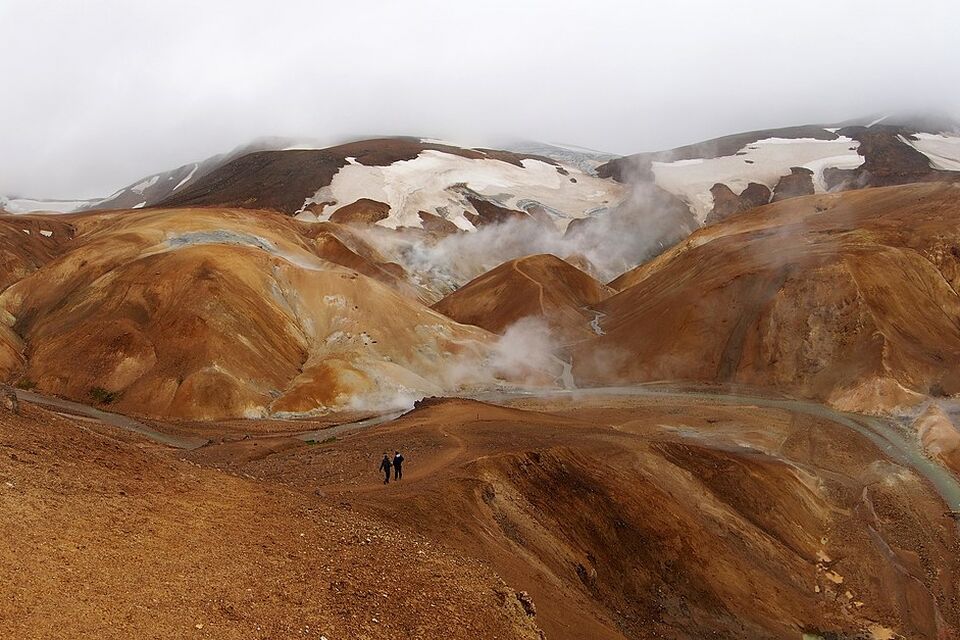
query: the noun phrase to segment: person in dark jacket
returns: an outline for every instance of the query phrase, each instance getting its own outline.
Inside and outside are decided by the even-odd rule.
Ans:
[[[391,461],[389,457],[387,452],[384,452],[383,457],[379,469],[384,472],[384,484],[388,484],[390,480],[391,465]]]
[[[403,456],[401,455],[399,451],[395,451],[395,455],[393,459],[394,476],[394,480],[398,480],[402,479],[402,464],[404,460]]]

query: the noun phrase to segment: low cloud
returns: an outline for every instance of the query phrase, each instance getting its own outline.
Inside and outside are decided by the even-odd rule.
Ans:
[[[103,196],[141,177],[220,153],[263,135],[339,139],[383,134],[429,136],[489,145],[518,138],[573,144],[621,154],[668,148],[738,131],[805,123],[837,121],[879,111],[933,108],[956,112],[960,106],[960,84],[950,81],[960,50],[953,25],[954,5],[946,0],[929,0],[920,9],[904,3],[857,0],[802,6],[785,2],[733,5],[700,0],[678,3],[631,3],[597,0],[586,13],[581,4],[564,0],[473,4],[427,0],[417,3],[324,3],[296,0],[265,6],[254,0],[37,2],[33,0],[6,0],[0,4],[0,70],[5,98],[0,101],[0,193],[65,198]],[[904,24],[913,10],[921,27]],[[832,69],[856,66],[853,73],[828,73]]]

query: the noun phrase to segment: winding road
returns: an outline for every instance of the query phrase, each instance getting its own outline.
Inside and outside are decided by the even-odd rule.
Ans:
[[[56,397],[43,395],[31,391],[15,389],[18,400],[43,406],[70,415],[94,420],[135,433],[155,442],[178,449],[190,450],[198,448],[208,443],[207,439],[195,437],[181,437],[157,431],[142,423],[128,416],[104,411],[90,406]]]
[[[605,387],[526,392],[518,391],[495,391],[459,397],[497,404],[506,404],[519,399],[528,399],[597,396],[634,396],[680,401],[700,400],[719,404],[771,408],[822,418],[856,432],[870,440],[894,461],[913,470],[931,483],[951,511],[960,511],[960,481],[951,472],[925,456],[917,440],[892,420],[838,411],[816,402],[784,397],[773,397],[695,389],[695,390],[656,386]],[[385,415],[298,435],[303,440],[318,440],[348,432],[369,428],[394,420],[405,412],[393,412]]]
[[[628,387],[604,387],[569,390],[541,391],[533,393],[497,392],[475,395],[473,399],[495,403],[508,402],[519,397],[535,398],[600,396],[604,395],[650,397],[679,401],[700,400],[721,404],[773,408],[822,418],[857,432],[870,440],[895,461],[914,470],[932,484],[952,511],[960,511],[960,481],[951,472],[925,456],[916,438],[911,438],[908,433],[892,420],[858,414],[842,412],[816,402],[783,397],[771,397],[700,390],[683,390],[659,386],[632,386]]]
[[[960,511],[960,481],[949,471],[925,456],[917,440],[892,420],[838,411],[815,402],[783,397],[774,397],[696,389],[692,390],[658,385],[526,391],[492,391],[460,397],[498,404],[507,404],[518,399],[527,399],[596,396],[634,396],[680,401],[699,400],[721,404],[772,408],[822,418],[857,432],[870,440],[896,462],[912,469],[930,482],[952,511]],[[209,441],[199,437],[182,437],[160,432],[133,418],[64,399],[17,389],[16,394],[21,401],[37,404],[74,416],[91,419],[132,432],[158,443],[178,449],[192,450],[206,445]],[[349,432],[362,430],[395,420],[406,412],[393,411],[386,414],[322,429],[304,432],[294,436],[303,441],[322,440]]]

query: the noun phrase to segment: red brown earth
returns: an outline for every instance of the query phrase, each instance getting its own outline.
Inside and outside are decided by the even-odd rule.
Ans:
[[[588,330],[586,324],[593,315],[588,308],[611,295],[613,291],[571,264],[552,255],[542,254],[510,261],[480,276],[444,298],[433,306],[435,310],[461,323],[475,325],[496,333],[501,333],[522,318],[532,317],[543,318],[558,335],[571,339]]]
[[[321,187],[329,185],[338,170],[347,164],[347,158],[353,158],[357,163],[369,166],[385,166],[398,161],[414,159],[425,150],[439,151],[472,159],[490,158],[522,166],[522,160],[528,158],[556,164],[553,160],[539,156],[501,151],[470,149],[425,142],[415,138],[382,138],[353,142],[325,149],[309,150],[261,151],[245,155],[217,168],[155,205],[164,208],[208,206],[274,210],[289,214],[298,212],[307,198],[312,197]]]
[[[960,627],[957,593],[960,561],[957,533],[936,493],[910,469],[900,466],[864,437],[825,418],[748,403],[745,407],[707,398],[599,396],[517,400],[522,410],[463,400],[428,401],[410,415],[375,428],[304,444],[234,439],[187,454],[196,463],[318,494],[363,516],[396,525],[403,533],[423,535],[466,557],[483,559],[514,589],[530,592],[536,607],[536,621],[549,638],[785,638],[808,632],[826,637],[883,637],[884,629],[911,638],[957,638]],[[384,487],[376,469],[382,452],[401,449],[406,459],[404,479]]]
[[[388,204],[364,198],[340,208],[330,216],[330,221],[336,223],[367,225],[371,225],[388,217],[390,208]]]
[[[773,191],[771,202],[777,202],[781,200],[808,195],[813,195],[815,191],[812,179],[813,172],[808,169],[800,167],[791,167],[791,174],[780,178]]]
[[[603,384],[676,379],[741,383],[769,386],[823,399],[843,409],[877,412],[915,403],[924,395],[944,396],[960,393],[960,236],[957,220],[960,187],[947,184],[926,184],[805,197],[763,206],[699,231],[669,251],[610,283],[621,292],[599,304],[604,334],[579,345],[574,355],[574,373],[581,384]]]
[[[488,225],[496,225],[503,224],[513,221],[524,221],[532,218],[528,213],[514,209],[505,208],[487,199],[468,194],[467,193],[466,198],[477,212],[476,214],[470,213],[465,214],[466,218],[477,227]]]
[[[48,261],[59,252],[60,247],[73,236],[73,228],[59,217],[31,215],[14,215],[0,212],[0,290],[33,272]]]
[[[399,389],[417,395],[476,391],[506,382],[484,369],[500,333],[524,316],[544,317],[569,346],[581,385],[672,379],[764,387],[821,399],[847,410],[880,411],[960,392],[960,239],[957,185],[922,184],[797,198],[745,211],[699,232],[606,286],[554,255],[510,260],[428,309],[423,290],[357,228],[335,223],[306,224],[277,212],[209,207],[62,216],[0,217],[0,246],[10,282],[0,295],[3,374],[12,382],[128,413],[153,416],[151,428],[212,441],[192,452],[173,452],[87,418],[66,418],[25,404],[19,416],[0,410],[0,502],[8,518],[0,519],[0,581],[14,586],[0,600],[0,618],[16,637],[290,637],[307,631],[334,638],[423,637],[571,638],[784,638],[960,638],[958,531],[922,470],[854,428],[865,421],[808,403],[684,393],[639,396],[578,393],[551,397],[490,396],[509,407],[457,399],[423,402],[415,412],[368,430],[302,433],[379,411]],[[931,405],[915,422],[916,438],[943,466],[957,470],[960,435],[946,413]],[[397,448],[408,458],[406,478],[385,488],[375,471],[381,452]],[[319,410],[342,410],[339,418],[296,420]],[[271,412],[284,420],[239,419]]]
[[[713,208],[704,221],[706,225],[717,223],[739,213],[768,203],[771,198],[771,190],[764,185],[752,182],[739,194],[735,194],[726,184],[715,184],[711,189],[714,202]]]
[[[350,405],[366,395],[372,403],[395,402],[398,394],[423,395],[495,378],[475,379],[495,338],[483,330],[458,324],[422,305],[400,266],[387,262],[353,233],[335,224],[308,225],[275,213],[214,209],[188,209],[77,215],[57,219],[73,226],[72,240],[58,244],[38,239],[34,253],[22,252],[30,272],[0,294],[0,303],[7,314],[4,328],[3,373],[7,380],[79,401],[110,404],[118,410],[146,415],[210,419],[262,414],[312,412]],[[16,236],[22,230],[8,226],[0,229]]]
[[[496,638],[585,638],[783,638],[809,633],[826,638],[908,637],[950,640],[960,637],[960,538],[928,481],[861,435],[799,402],[782,409],[760,397],[732,403],[711,394],[671,392],[636,396],[593,394],[511,400],[512,408],[464,400],[431,400],[398,421],[310,442],[269,434],[269,422],[250,422],[247,431],[265,435],[241,436],[234,425],[207,424],[215,443],[190,452],[172,452],[92,420],[82,423],[23,404],[20,416],[0,411],[0,501],[11,518],[0,519],[0,532],[11,543],[0,549],[0,578],[14,586],[0,601],[0,612],[15,637],[288,637],[299,634],[342,638],[405,637]],[[406,457],[404,480],[384,486],[376,468],[381,452],[398,448]]]
[[[437,215],[423,211],[417,212],[423,229],[428,232],[443,235],[447,235],[458,232],[459,228],[453,223]]]
[[[0,533],[5,541],[0,547],[0,613],[4,636],[23,640],[47,638],[255,638],[326,637],[330,640],[393,637],[432,639],[440,633],[449,638],[501,637],[533,640],[541,637],[533,618],[525,612],[518,593],[509,587],[484,563],[325,498],[283,484],[197,467],[165,450],[137,443],[96,423],[81,423],[25,404],[20,416],[0,411]]]

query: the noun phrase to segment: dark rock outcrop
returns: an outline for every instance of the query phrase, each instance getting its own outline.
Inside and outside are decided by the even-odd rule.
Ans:
[[[705,220],[705,224],[711,224],[722,221],[731,216],[749,209],[766,204],[770,201],[771,193],[769,188],[759,183],[752,182],[737,196],[727,185],[718,183],[710,189],[714,199],[714,206],[710,213]]]
[[[791,173],[780,178],[773,191],[773,196],[770,202],[775,202],[790,198],[814,194],[815,190],[812,178],[814,171],[801,167],[791,167]]]
[[[352,203],[344,206],[333,213],[330,217],[330,222],[349,224],[372,225],[379,221],[389,217],[390,206],[385,203],[365,198],[362,198]]]

